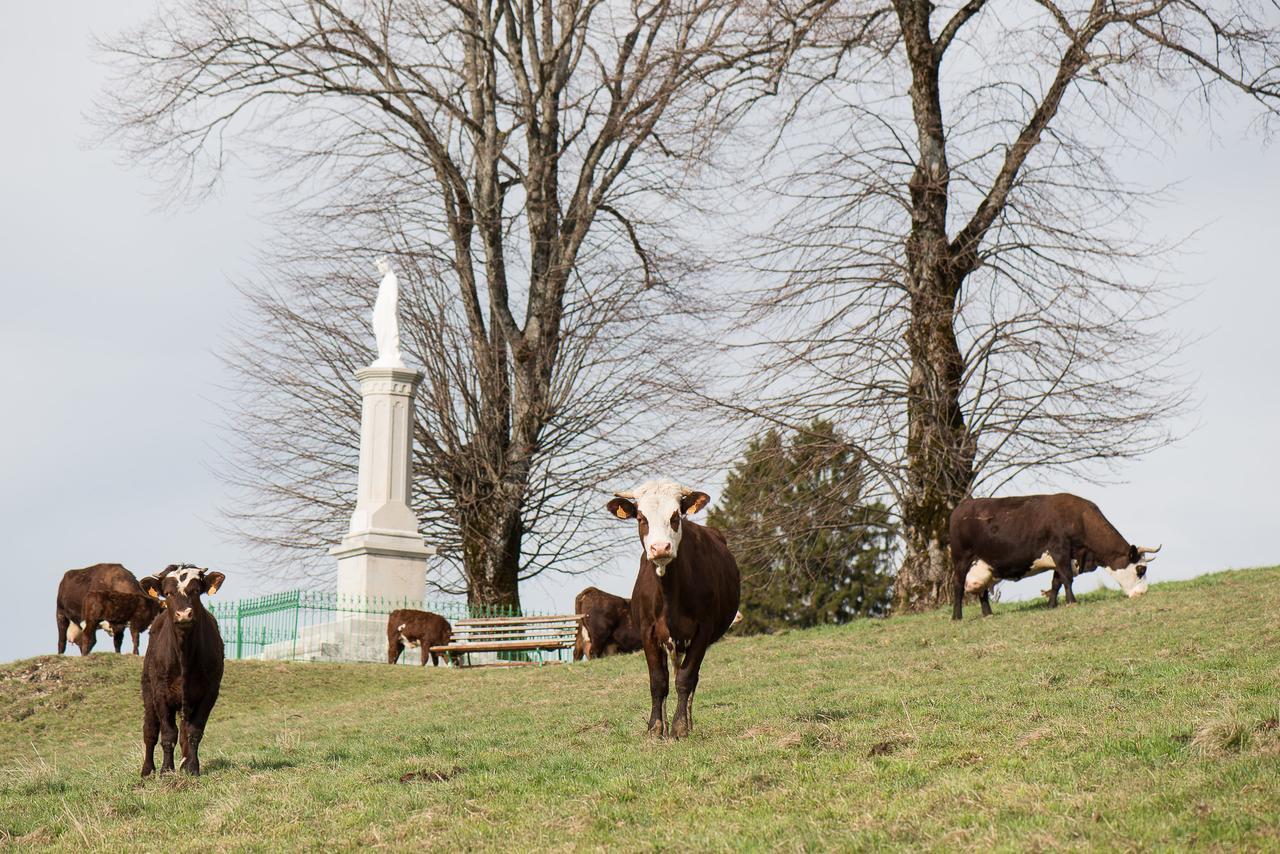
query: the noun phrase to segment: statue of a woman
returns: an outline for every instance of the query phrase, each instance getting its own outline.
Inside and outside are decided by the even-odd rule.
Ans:
[[[378,271],[383,275],[373,309],[372,319],[378,354],[374,367],[405,368],[400,351],[397,312],[398,290],[398,281],[386,258],[379,258],[376,263]]]

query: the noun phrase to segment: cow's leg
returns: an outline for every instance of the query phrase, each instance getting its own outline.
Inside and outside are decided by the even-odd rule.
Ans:
[[[952,620],[961,620],[963,600],[965,593],[965,583],[969,560],[968,555],[958,554],[953,557],[954,587],[953,609]]]
[[[176,724],[176,717],[177,709],[166,704],[160,711],[159,719],[160,735],[160,743],[162,751],[162,765],[159,773],[173,772],[175,768],[174,763],[174,751],[178,736],[178,732]]]
[[[404,646],[398,635],[394,638],[388,637],[388,664],[396,664],[401,654],[404,650]]]
[[[669,687],[666,651],[657,639],[655,631],[651,630],[644,639],[644,648],[649,674],[651,693],[651,713],[648,725],[648,734],[665,737],[668,731],[665,715],[665,704]]]
[[[1050,553],[1054,563],[1054,582],[1049,603],[1049,608],[1056,608],[1058,603],[1057,591],[1059,586],[1069,586],[1071,581],[1071,561],[1072,551],[1069,545],[1056,548]]]
[[[1060,588],[1062,585],[1062,579],[1056,569],[1052,574],[1050,590],[1048,592],[1048,607],[1056,607]]]
[[[1073,567],[1069,565],[1063,582],[1065,589],[1066,604],[1076,604],[1077,600],[1073,591],[1073,584],[1075,575],[1079,572],[1084,571],[1084,565],[1087,559],[1087,553],[1082,550],[1078,553],[1078,560],[1077,567]]]
[[[199,747],[202,740],[204,729],[216,698],[216,694],[211,697],[207,697],[198,705],[183,715],[183,754],[184,758],[182,770],[191,775],[200,776]]]
[[[116,653],[119,654],[122,652],[123,641],[126,628],[123,625],[113,629],[113,634],[114,648]]]
[[[692,704],[699,680],[700,667],[708,646],[704,638],[696,637],[686,651],[676,678],[677,696],[677,705],[672,723],[672,734],[676,739],[686,737],[692,732]]]
[[[65,652],[67,641],[67,633],[71,621],[60,609],[56,613],[56,619],[58,632],[57,645],[57,653],[62,656]]]
[[[154,753],[159,733],[159,721],[153,706],[149,703],[144,706],[143,740],[144,744],[144,761],[140,776],[147,777],[155,771]]]
[[[433,651],[430,654],[432,665],[434,667],[438,667],[440,654]],[[424,650],[426,647],[425,642],[424,644]]]
[[[985,617],[989,617],[993,616],[993,613],[990,602],[990,586],[982,590],[979,597],[981,606],[982,614]]]
[[[132,654],[139,655],[140,641],[140,637],[141,631],[139,625],[131,622],[129,625],[129,629],[131,634],[132,646]]]

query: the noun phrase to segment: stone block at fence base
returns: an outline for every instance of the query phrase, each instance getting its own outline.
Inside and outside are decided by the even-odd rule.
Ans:
[[[379,614],[352,614],[340,617],[331,622],[315,624],[299,628],[296,639],[264,645],[260,658],[278,660],[352,662],[362,661],[386,663],[387,657],[387,617]]]

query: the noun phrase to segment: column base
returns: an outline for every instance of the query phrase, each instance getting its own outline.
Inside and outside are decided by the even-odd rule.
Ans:
[[[421,534],[399,531],[364,531],[349,535],[329,552],[338,559],[337,590],[338,594],[399,601],[421,602],[425,596],[427,558],[436,553],[435,548],[426,545]]]

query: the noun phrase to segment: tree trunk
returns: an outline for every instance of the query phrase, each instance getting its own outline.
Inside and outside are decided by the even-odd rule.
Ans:
[[[912,207],[912,228],[906,242],[906,284],[910,299],[910,319],[906,335],[911,366],[907,405],[908,431],[906,454],[907,476],[901,505],[906,552],[894,584],[894,610],[899,612],[929,609],[946,601],[950,568],[947,531],[950,512],[972,484],[974,455],[959,404],[964,365],[954,330],[955,307],[962,280],[954,262],[946,231],[950,178],[939,85],[939,58],[930,34],[929,18],[934,6],[927,0],[897,0],[895,7],[901,22],[904,46],[913,75],[911,93],[918,148],[916,167],[909,183]]]
[[[468,606],[502,607],[520,610],[518,580],[523,532],[519,500],[502,500],[495,496],[482,508],[475,511],[477,517],[463,521],[463,568],[468,584]]]

